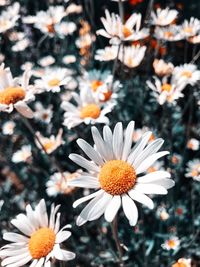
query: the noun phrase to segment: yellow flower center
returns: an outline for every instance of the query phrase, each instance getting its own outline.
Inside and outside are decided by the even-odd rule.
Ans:
[[[174,36],[174,34],[172,32],[168,31],[167,30],[164,34],[164,37],[169,38]]]
[[[184,30],[186,33],[192,34],[193,32],[193,28],[188,26],[189,27],[185,27]]]
[[[32,234],[30,239],[28,247],[29,247],[29,251],[33,259],[39,259],[48,255],[52,250],[54,246],[55,242],[56,236],[53,230],[49,228],[44,228],[46,227],[42,228],[41,228]]]
[[[87,118],[91,118],[96,119],[100,116],[101,110],[99,106],[95,104],[89,104],[83,107],[82,108],[80,112],[80,118],[82,119]]]
[[[167,240],[169,241],[167,242],[169,247],[173,249],[176,245],[176,243],[172,238],[171,240]]]
[[[132,35],[132,31],[127,27],[124,25],[122,30],[125,38],[127,38]]]
[[[57,86],[59,86],[60,82],[60,80],[56,78],[52,79],[48,81],[48,85],[52,87]]]
[[[53,22],[52,24],[47,24],[46,26],[49,33],[55,33],[55,30]]]
[[[181,76],[188,78],[191,78],[192,76],[192,72],[188,71],[183,71],[181,74]]]
[[[44,143],[43,146],[46,152],[48,152],[48,150],[52,149],[54,145],[54,142],[52,141],[48,141]]]
[[[19,101],[24,99],[25,97],[25,91],[20,87],[8,87],[4,89],[5,90],[0,91],[0,103],[3,104],[9,105],[10,104],[14,104]]]
[[[170,84],[166,83],[162,85],[161,90],[164,91],[170,92],[172,88],[172,86]]]
[[[188,267],[188,265],[185,265],[187,264],[180,262],[178,262],[174,264],[173,263],[172,267]]]
[[[91,87],[94,92],[96,92],[99,86],[103,85],[103,82],[99,80],[95,80],[91,82]]]
[[[135,170],[131,165],[124,161],[120,160],[111,160],[104,164],[100,171],[99,176],[99,181],[102,189],[106,191],[108,193],[112,195],[120,195],[125,193],[132,189],[136,181],[136,174]]]

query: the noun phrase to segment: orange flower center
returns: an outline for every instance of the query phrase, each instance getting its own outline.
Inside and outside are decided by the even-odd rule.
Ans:
[[[188,267],[188,265],[185,265],[187,264],[180,262],[178,262],[174,264],[173,263],[172,267]]]
[[[124,161],[120,160],[111,160],[104,164],[100,171],[99,176],[99,181],[102,189],[106,191],[108,193],[112,195],[120,195],[125,193],[132,189],[136,181],[136,174],[135,170],[131,165]]]
[[[53,22],[52,24],[50,24],[46,25],[47,29],[49,33],[55,33],[55,30]]]
[[[54,246],[55,242],[56,236],[53,230],[49,228],[43,227],[45,228],[41,228],[32,234],[30,239],[28,247],[29,247],[29,251],[33,259],[39,259],[48,255],[52,250]]]
[[[82,108],[80,112],[80,118],[82,119],[87,118],[91,118],[96,119],[100,116],[101,110],[99,106],[95,104],[89,104],[83,107]]]
[[[164,91],[170,92],[172,88],[172,86],[170,84],[166,83],[162,85],[161,90]]]
[[[127,27],[124,25],[122,30],[125,38],[127,38],[132,35],[132,31]]]
[[[181,74],[181,76],[188,78],[191,78],[192,76],[192,72],[188,71],[183,71]]]
[[[54,87],[55,86],[59,86],[60,82],[60,80],[56,78],[52,79],[48,81],[48,85]]]
[[[104,98],[105,99],[101,100],[101,102],[105,102],[109,100],[110,99],[112,95],[112,91],[108,91],[104,93],[103,92]]]
[[[168,38],[175,36],[174,35],[172,32],[168,31],[167,30],[164,34],[165,37]]]
[[[44,143],[43,146],[46,152],[48,152],[48,150],[52,149],[54,145],[54,142],[50,141],[48,141]]]
[[[8,87],[4,89],[5,90],[0,91],[0,103],[3,104],[9,105],[10,104],[14,104],[19,101],[24,99],[25,97],[25,91],[20,87]]]
[[[174,248],[176,246],[176,242],[175,241],[171,239],[172,240],[168,240],[168,245],[170,248]]]
[[[91,82],[91,87],[94,92],[96,92],[99,86],[103,85],[103,82],[99,80],[95,80]]]

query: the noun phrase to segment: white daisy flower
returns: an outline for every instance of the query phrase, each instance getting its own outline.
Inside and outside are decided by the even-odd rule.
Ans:
[[[0,18],[0,33],[2,33],[14,27],[16,23],[20,16],[19,15],[20,6],[18,2],[15,2],[13,5],[9,6],[6,10],[1,13]]]
[[[43,67],[49,67],[47,66],[51,65],[55,63],[55,58],[50,55],[46,56],[42,58],[39,60],[38,59],[38,64],[42,66]]]
[[[35,119],[47,124],[50,123],[51,120],[53,115],[53,106],[51,105],[46,108],[44,108],[40,102],[36,102],[35,104],[35,108],[34,117]]]
[[[106,18],[102,17],[101,20],[104,26],[105,30],[103,29],[98,30],[97,33],[98,34],[110,39],[110,43],[115,44],[121,43],[119,42],[122,41],[134,41],[145,38],[149,35],[149,30],[145,28],[141,30],[140,28],[141,24],[141,14],[137,14],[137,13],[132,14],[128,20],[123,24],[120,17],[116,14],[112,13],[111,15],[108,10],[105,10],[105,12]]]
[[[184,39],[185,38],[182,29],[181,31],[181,26],[175,25],[171,25],[167,27],[156,27],[155,30],[154,34],[157,40],[158,39],[169,41],[179,41]]]
[[[74,193],[75,188],[68,186],[68,181],[75,178],[80,176],[80,173],[76,172],[73,173],[65,172],[61,174],[62,173],[57,172],[50,176],[50,178],[47,182],[46,184],[47,188],[46,190],[48,195],[51,196],[55,196],[59,194],[62,194],[67,195],[72,193],[73,191]]]
[[[156,212],[157,217],[161,220],[163,221],[167,221],[165,220],[169,219],[170,216],[165,207],[161,206],[159,206]]]
[[[200,30],[200,20],[196,19],[198,18],[191,17],[189,21],[187,20],[184,21],[182,25],[182,29],[183,33],[185,36],[185,38],[192,37],[198,34]]]
[[[2,127],[2,133],[5,135],[11,135],[15,132],[14,131],[16,125],[14,121],[8,121],[4,123]]]
[[[180,258],[176,263],[171,266],[173,267],[192,267],[191,263],[191,259]]]
[[[185,176],[187,177],[191,177],[192,179],[196,181],[200,181],[200,160],[198,159],[193,160],[189,161],[187,165],[186,172]]]
[[[92,93],[91,89],[87,87],[81,89],[80,96],[76,93],[72,93],[72,95],[77,104],[77,106],[76,106],[71,103],[67,101],[63,101],[61,105],[61,106],[65,111],[64,116],[64,120],[63,125],[64,125],[69,129],[73,128],[82,123],[88,124],[92,124],[99,123],[108,124],[109,120],[105,115],[110,112],[113,109],[114,105],[113,103],[109,103],[104,107],[98,103],[96,99]]]
[[[166,26],[170,24],[177,18],[178,12],[178,11],[174,9],[164,8],[166,9],[157,8],[156,11],[151,13],[151,23],[154,25],[162,26]]]
[[[23,145],[20,150],[19,150],[13,154],[12,158],[12,162],[16,163],[23,162],[27,162],[28,160],[32,155],[31,149],[31,145]]]
[[[199,150],[200,143],[199,140],[198,140],[194,138],[190,138],[192,139],[188,140],[187,144],[187,148],[192,150],[195,151]]]
[[[174,237],[169,238],[171,239],[166,240],[164,244],[161,245],[162,248],[166,250],[177,250],[180,245],[180,241],[179,238],[174,236]]]
[[[73,63],[77,62],[76,61],[76,57],[73,55],[67,55],[63,57],[62,62],[67,65]]]
[[[153,66],[154,70],[157,75],[162,77],[163,76],[171,75],[173,71],[174,67],[175,66],[171,63],[170,62],[168,63],[161,59],[155,59],[153,63]]]
[[[32,86],[29,85],[30,71],[31,70],[26,70],[23,75],[21,79],[17,78],[13,78],[11,73],[10,68],[4,68],[4,64],[1,64],[0,67],[0,111],[7,112],[9,113],[13,111],[14,108],[20,113],[24,116],[28,118],[32,118],[33,117],[33,113],[31,109],[27,106],[27,102],[34,100],[33,90],[31,92]]]
[[[81,5],[77,5],[73,3],[71,3],[66,9],[66,15],[68,15],[74,13],[78,14],[82,12],[83,10],[82,6]]]
[[[135,45],[137,46],[126,46],[120,49],[119,58],[120,61],[125,65],[130,68],[134,68],[140,65],[140,64],[144,57],[146,49],[146,46],[142,46],[142,47],[139,45]]]
[[[167,82],[166,77],[163,78],[162,81],[156,77],[153,77],[155,81],[155,83],[153,83],[150,81],[148,81],[146,82],[148,87],[152,90],[153,90],[154,96],[156,97],[159,104],[162,105],[166,102],[170,103],[175,104],[177,99],[184,96],[184,95],[182,92],[186,85],[185,81],[179,80],[173,80],[172,78],[170,82]]]
[[[185,64],[178,66],[174,68],[173,75],[174,79],[177,80],[183,81],[193,86],[194,85],[200,80],[200,70],[198,70],[196,65],[192,64]]]
[[[56,25],[55,28],[56,31],[58,35],[62,38],[66,37],[64,36],[72,35],[77,28],[76,24],[73,22],[68,22],[64,21],[66,22],[61,22],[61,23]]]
[[[54,151],[61,145],[65,142],[62,139],[63,130],[61,129],[59,129],[57,136],[51,135],[50,138],[44,137],[38,132],[36,132],[36,134],[40,141],[40,144],[37,139],[35,141],[37,146],[41,149],[45,149],[45,151],[47,154],[51,154]],[[41,143],[42,145],[44,147],[41,147]]]
[[[109,61],[113,60],[117,57],[118,51],[118,47],[116,46],[108,46],[103,49],[100,49],[96,50],[95,60],[102,61]]]
[[[126,216],[132,226],[136,225],[138,218],[138,211],[134,201],[138,201],[151,209],[154,207],[153,201],[145,194],[167,194],[167,189],[174,187],[174,181],[170,179],[170,174],[165,171],[161,171],[145,174],[144,173],[156,160],[168,154],[168,151],[157,152],[165,141],[158,139],[147,145],[152,132],[146,132],[132,149],[132,139],[134,128],[134,123],[132,120],[128,125],[124,134],[122,123],[117,123],[114,129],[113,134],[109,126],[104,126],[102,138],[96,127],[92,127],[92,132],[94,143],[94,148],[81,138],[76,141],[80,147],[91,160],[88,160],[77,154],[70,154],[69,158],[77,164],[86,169],[88,172],[83,172],[80,177],[69,182],[69,185],[78,187],[99,189],[95,193],[77,200],[73,205],[74,208],[82,203],[92,199],[82,211],[77,219],[77,225],[82,225],[88,221],[92,221],[97,219],[104,214],[106,220],[109,222],[113,221],[121,205]]]
[[[72,73],[66,68],[48,68],[46,69],[45,69],[40,79],[35,80],[35,86],[40,90],[44,92],[45,91],[49,92],[50,91],[54,93],[56,92],[60,92],[61,88],[60,87],[67,84],[71,79],[71,76],[68,76]]]
[[[26,214],[20,214],[14,219],[11,222],[22,234],[11,232],[4,233],[3,239],[12,242],[11,243],[2,247],[0,251],[0,257],[3,259],[1,263],[2,266],[12,267],[13,266],[17,267],[24,266],[31,261],[30,267],[39,267],[43,266],[47,267],[51,266],[51,259],[55,259],[63,261],[71,260],[75,258],[75,254],[72,252],[64,250],[60,248],[60,244],[69,238],[72,233],[65,229],[69,227],[69,225],[65,225],[61,230],[60,227],[60,218],[61,214],[57,213],[60,205],[56,206],[52,205],[51,210],[50,217],[48,218],[45,201],[42,199],[36,207],[34,211],[31,206],[27,204],[26,210]]]
[[[188,38],[187,41],[193,44],[199,44],[200,42],[200,35],[198,32],[198,35],[191,37]]]
[[[11,49],[12,51],[17,52],[24,51],[29,45],[30,47],[30,42],[28,38],[23,38],[25,39],[20,40],[13,45]]]

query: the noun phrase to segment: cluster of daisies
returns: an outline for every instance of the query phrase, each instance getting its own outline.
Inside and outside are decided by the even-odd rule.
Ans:
[[[97,30],[95,34],[91,29],[91,25],[84,19],[79,22],[80,30],[72,18],[83,13],[83,7],[65,0],[63,5],[50,6],[46,11],[41,10],[32,15],[27,14],[20,16],[24,11],[18,2],[7,7],[9,1],[4,0],[0,5],[6,6],[0,15],[0,32],[2,36],[12,43],[11,49],[14,54],[18,54],[31,46],[32,36],[20,30],[24,27],[28,33],[39,32],[42,36],[38,43],[38,47],[47,39],[69,40],[75,35],[74,45],[78,51],[77,58],[73,53],[65,55],[62,59],[62,63],[58,64],[55,54],[40,57],[36,62],[26,61],[21,67],[23,74],[19,77],[14,77],[9,67],[5,66],[6,59],[4,54],[0,54],[0,112],[10,113],[16,110],[15,117],[24,117],[30,121],[40,121],[46,126],[53,125],[52,120],[55,114],[54,107],[51,103],[47,106],[39,100],[48,96],[59,100],[62,113],[62,123],[55,135],[45,136],[39,131],[35,132],[34,139],[36,147],[44,154],[48,156],[65,144],[65,133],[72,133],[76,129],[91,128],[92,140],[89,144],[83,139],[79,138],[76,143],[86,156],[75,153],[69,155],[70,160],[79,166],[75,172],[63,171],[58,170],[50,175],[49,179],[46,183],[46,192],[51,198],[61,194],[66,195],[74,193],[77,187],[84,189],[84,196],[73,203],[74,208],[86,203],[76,220],[76,225],[81,226],[88,222],[96,220],[103,216],[107,222],[112,223],[122,208],[124,214],[131,226],[136,226],[139,217],[138,202],[150,209],[154,208],[153,195],[166,195],[169,189],[176,185],[170,174],[171,169],[165,170],[165,165],[161,158],[167,158],[169,151],[160,151],[165,140],[159,138],[146,127],[135,130],[135,122],[131,120],[125,129],[121,122],[116,123],[112,129],[108,125],[112,123],[112,114],[118,104],[118,100],[124,98],[123,85],[116,73],[116,67],[120,62],[127,72],[142,65],[149,48],[148,44],[153,36],[158,42],[157,49],[161,43],[184,40],[193,44],[200,44],[200,20],[193,18],[177,26],[178,11],[173,9],[158,9],[150,14],[146,22],[140,13],[134,13],[125,21],[121,10],[120,14],[112,13],[106,9],[101,21],[103,28]],[[10,222],[21,233],[11,232],[6,232],[2,235],[4,240],[11,242],[0,249],[1,265],[9,267],[19,267],[30,263],[30,267],[50,267],[54,260],[67,261],[75,258],[75,253],[62,248],[61,244],[69,238],[71,225],[61,226],[61,215],[58,211],[60,207],[52,204],[49,217],[45,201],[43,198],[34,208],[29,205],[26,206],[26,214],[20,214]],[[157,58],[156,50],[152,68],[157,76],[153,76],[154,81],[147,81],[147,85],[152,91],[159,105],[177,104],[178,99],[184,96],[185,89],[196,86],[200,80],[200,72],[194,61],[177,66],[170,62]],[[109,45],[95,51],[94,58],[97,62],[97,66],[102,62],[113,61],[113,71],[84,68],[92,58],[91,47],[99,38],[108,41]],[[16,164],[24,162],[32,166],[32,148],[31,144],[25,144],[12,155],[11,161]],[[200,182],[200,159],[194,159],[187,163],[185,176]],[[174,234],[161,245],[162,249],[178,251],[182,241]],[[167,221],[173,213],[162,203],[156,209],[156,217],[162,221]],[[14,136],[16,124],[11,118],[2,125],[2,135]],[[191,137],[187,142],[187,150],[194,152],[199,150],[199,140]],[[174,214],[180,221],[187,212],[186,207],[178,203]],[[171,267],[191,267],[191,259],[181,258]],[[170,164],[177,164],[180,160],[180,155],[172,155]],[[103,124],[102,133],[96,128],[95,124]],[[113,0],[122,7],[124,1]],[[74,64],[78,62],[81,68],[77,71]]]

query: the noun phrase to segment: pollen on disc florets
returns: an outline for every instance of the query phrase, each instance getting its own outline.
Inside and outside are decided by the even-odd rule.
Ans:
[[[55,242],[56,236],[53,230],[49,228],[45,227],[43,228],[41,228],[32,234],[30,238],[29,245],[29,251],[33,259],[39,259],[48,255],[52,250],[54,246]]]
[[[99,175],[99,181],[102,189],[103,189],[108,193],[112,195],[120,195],[126,193],[131,189],[132,189],[135,184],[136,180],[136,174],[135,170],[131,165],[124,161],[120,160],[113,160],[106,162],[101,169]]]
[[[60,80],[56,78],[49,80],[48,83],[49,86],[54,86],[52,87],[56,86],[59,86],[60,82]]]
[[[5,90],[0,91],[0,104],[6,104],[4,105],[14,104],[21,100],[23,100],[25,97],[25,90],[24,92],[23,88],[19,87],[8,87],[4,89]]]
[[[89,104],[83,107],[82,108],[80,111],[80,117],[81,119],[90,118],[96,119],[100,116],[101,110],[99,106],[95,104]]]

